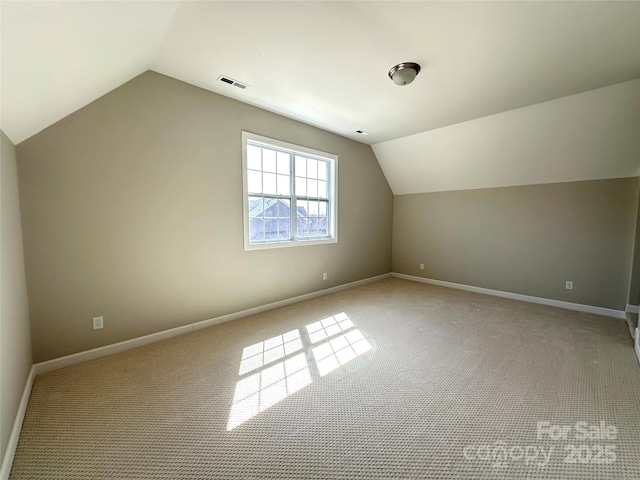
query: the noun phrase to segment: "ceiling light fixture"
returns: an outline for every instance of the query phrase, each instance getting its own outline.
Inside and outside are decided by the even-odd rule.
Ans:
[[[356,133],[363,135],[369,135],[369,132],[362,130],[356,130]]]
[[[405,62],[396,65],[389,70],[388,75],[393,81],[396,85],[402,86],[410,84],[420,72],[421,68],[419,64],[411,62]]]

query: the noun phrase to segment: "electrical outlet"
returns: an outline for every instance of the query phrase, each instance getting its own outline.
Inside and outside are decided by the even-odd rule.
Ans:
[[[568,290],[572,290],[573,288],[573,282],[571,281],[566,281],[565,286],[566,289]]]
[[[424,268],[424,264],[420,263],[422,264],[419,264],[419,268],[420,270],[424,270],[425,266]]]
[[[98,317],[96,317],[92,318],[93,330],[103,329],[103,320],[104,320],[102,316]]]
[[[327,273],[323,273],[323,280],[327,280],[328,279],[328,275]]]

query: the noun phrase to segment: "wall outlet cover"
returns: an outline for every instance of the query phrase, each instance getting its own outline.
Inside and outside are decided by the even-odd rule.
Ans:
[[[102,316],[98,317],[95,317],[92,319],[93,329],[94,330],[102,329],[103,327],[103,320],[104,320]]]

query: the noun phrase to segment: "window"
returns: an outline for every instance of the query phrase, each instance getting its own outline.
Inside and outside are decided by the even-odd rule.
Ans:
[[[242,132],[243,150],[244,222],[245,250],[337,242],[336,202],[336,170],[338,156],[294,145],[249,133]]]

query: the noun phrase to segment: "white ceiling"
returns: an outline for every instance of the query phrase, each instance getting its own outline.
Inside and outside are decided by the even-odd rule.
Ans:
[[[103,2],[98,1],[56,2],[2,1],[1,128],[16,144],[148,69],[369,144],[375,144],[633,79],[640,78],[640,2],[209,2],[205,1]],[[403,61],[417,61],[424,68],[413,84],[399,88],[386,76],[390,66]],[[216,80],[222,74],[251,85],[244,91]],[[371,136],[358,136],[357,128],[371,132]]]
[[[640,79],[626,82],[464,122],[376,144],[372,147],[394,194],[402,194],[542,184],[639,176],[640,172]]]
[[[7,136],[16,144],[22,141],[149,69],[169,26],[178,2],[108,2],[2,1],[0,5],[1,83],[0,126]]]

